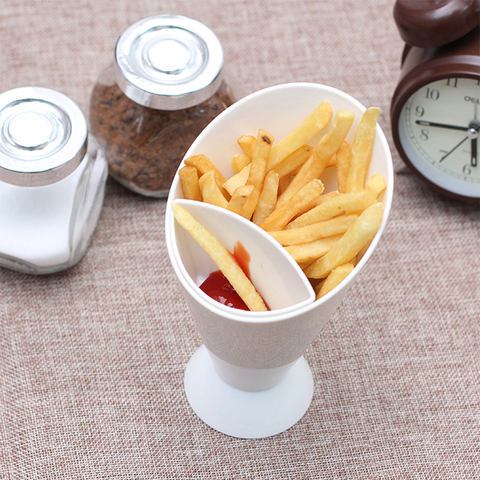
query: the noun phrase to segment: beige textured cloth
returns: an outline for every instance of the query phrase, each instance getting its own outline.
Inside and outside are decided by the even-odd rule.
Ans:
[[[227,64],[245,93],[284,82],[303,81],[323,83],[344,90],[365,104],[382,107],[379,121],[391,146],[395,169],[395,195],[389,222],[378,248],[336,313],[305,354],[314,374],[315,392],[310,408],[298,424],[282,434],[262,440],[239,440],[219,433],[204,424],[190,409],[182,387],[185,365],[201,341],[187,309],[166,252],[164,236],[165,201],[143,198],[108,180],[104,208],[91,246],[80,264],[58,275],[34,277],[0,268],[0,480],[145,479],[480,479],[480,208],[445,198],[420,183],[405,167],[393,145],[389,116],[390,100],[398,78],[402,47],[392,16],[393,0],[337,1],[299,0],[202,0],[3,0],[0,10],[0,91],[31,84],[53,88],[71,97],[87,113],[90,92],[101,69],[111,62],[116,39],[129,25],[142,18],[159,13],[177,13],[201,20],[216,32],[224,46]]]

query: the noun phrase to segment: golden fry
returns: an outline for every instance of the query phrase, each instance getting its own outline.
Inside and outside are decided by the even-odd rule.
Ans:
[[[300,228],[269,232],[278,242],[284,246],[293,245],[310,242],[318,239],[327,237],[346,232],[358,218],[358,214],[349,214],[340,216],[327,221],[321,222]]]
[[[238,173],[229,178],[226,182],[223,183],[223,187],[231,196],[238,187],[246,185],[247,180],[250,172],[250,164],[248,164]]]
[[[319,239],[311,242],[295,245],[286,246],[285,248],[287,251],[298,264],[311,263],[327,253],[338,241],[343,234],[339,234],[328,237]]]
[[[386,183],[382,176],[378,173],[374,175],[365,183],[365,188],[370,191],[374,194],[377,199],[381,193],[386,189]]]
[[[336,114],[331,128],[327,134],[323,136],[315,148],[311,157],[307,160],[286,190],[280,196],[277,203],[280,206],[296,195],[300,189],[312,180],[320,177],[324,170],[343,142],[350,129],[354,119],[354,113],[342,110]]]
[[[194,239],[205,250],[225,276],[238,294],[251,311],[266,311],[267,309],[262,298],[246,275],[233,256],[222,244],[218,239],[214,236],[184,208],[177,204],[173,203],[172,205],[174,216],[178,222]]]
[[[319,284],[315,290],[316,292],[316,300],[321,298],[332,290],[338,285],[353,271],[354,267],[353,263],[346,263],[348,264],[341,265],[334,269],[327,277],[324,281]]]
[[[251,158],[244,154],[237,154],[232,157],[231,164],[232,169],[234,173],[235,174],[239,173],[244,167],[251,163]]]
[[[211,170],[199,178],[199,184],[204,203],[205,202],[211,204],[216,205],[223,208],[227,207],[228,202],[222,193],[215,179],[215,170]]]
[[[337,166],[337,177],[338,191],[341,193],[346,193],[346,189],[348,174],[350,166],[351,146],[345,139],[344,141],[338,150],[336,154]]]
[[[223,191],[222,184],[226,181],[224,177],[218,169],[213,163],[205,154],[200,154],[191,156],[185,159],[184,163],[188,166],[193,166],[197,169],[199,173],[199,177],[203,176],[203,175],[212,170],[213,170],[216,182],[219,187]]]
[[[257,204],[261,192],[263,187],[264,178],[266,173],[266,167],[274,139],[272,135],[261,128],[258,133],[253,154],[249,176],[247,182],[248,185],[253,185],[254,189],[244,205],[242,209],[242,216],[248,219],[251,219]]]
[[[253,190],[253,185],[243,185],[245,186],[240,186],[233,192],[232,196],[227,205],[226,208],[231,211],[240,215],[241,214],[241,210],[246,201]]]
[[[295,217],[300,211],[314,199],[321,195],[324,189],[323,183],[318,179],[314,179],[302,188],[291,201],[285,203],[274,210],[260,225],[260,227],[267,231],[277,231],[283,229],[291,219]]]
[[[364,184],[372,153],[376,134],[376,129],[377,121],[380,109],[376,107],[371,107],[366,110],[363,115],[354,137],[351,147],[350,166],[347,181],[346,192],[358,191],[364,188]]]
[[[279,176],[275,170],[271,170],[265,177],[263,188],[258,200],[258,202],[254,212],[252,220],[255,224],[260,225],[275,209],[278,194]]]
[[[183,166],[179,171],[179,176],[182,190],[184,198],[192,200],[202,201],[202,197],[199,185],[198,171],[195,167],[191,166]]]
[[[327,220],[343,213],[357,212],[362,211],[376,202],[376,195],[371,191],[366,189],[361,191],[338,195],[312,209],[298,217],[289,224],[286,228],[298,228],[313,224],[318,222]]]
[[[240,137],[239,137],[237,141],[237,142],[246,156],[252,158],[255,145],[256,141],[256,137],[249,135],[244,135]]]
[[[281,178],[285,176],[293,173],[296,171],[309,159],[313,152],[313,148],[309,145],[304,145],[299,148],[290,154],[277,165],[274,170],[276,171]]]
[[[305,272],[308,278],[326,278],[332,270],[339,266],[352,260],[362,248],[370,242],[380,227],[383,215],[383,203],[376,203],[365,210],[345,233],[339,241],[330,251],[307,268]]]
[[[332,108],[328,101],[324,101],[292,131],[272,148],[268,165],[268,170],[274,169],[278,164],[290,154],[305,144],[325,127],[329,121],[332,115]]]

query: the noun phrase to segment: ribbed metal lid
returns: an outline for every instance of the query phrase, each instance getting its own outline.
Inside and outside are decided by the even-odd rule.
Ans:
[[[54,183],[64,178],[74,171],[85,156],[87,145],[87,123],[84,115],[78,106],[66,96],[56,91],[41,87],[22,87],[3,92],[0,97],[0,180],[17,186],[41,186]]]
[[[130,26],[118,39],[115,51],[115,79],[122,91],[133,101],[147,107],[165,110],[178,110],[196,105],[206,100],[214,94],[220,85],[223,62],[223,49],[216,35],[202,23],[186,17],[175,15],[160,15],[146,18]]]

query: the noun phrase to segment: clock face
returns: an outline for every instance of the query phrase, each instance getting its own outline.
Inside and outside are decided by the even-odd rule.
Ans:
[[[480,80],[471,78],[446,78],[423,86],[412,95],[403,106],[398,123],[399,137],[404,151],[411,163],[421,174],[439,187],[458,195],[476,198],[480,198],[480,162],[479,158],[480,149],[478,140],[480,124]]]

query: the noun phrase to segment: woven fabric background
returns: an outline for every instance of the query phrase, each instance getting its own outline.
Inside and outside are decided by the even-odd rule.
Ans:
[[[395,167],[395,195],[389,222],[377,249],[339,309],[305,354],[314,374],[315,390],[312,405],[298,424],[282,434],[262,440],[242,440],[222,435],[204,424],[189,407],[182,387],[185,364],[201,342],[187,308],[167,255],[164,237],[165,201],[139,197],[109,179],[103,211],[92,243],[81,263],[62,273],[37,278],[0,268],[0,480],[144,479],[480,479],[480,206],[443,198],[419,182],[405,167],[393,145],[389,116],[390,101],[398,79],[403,45],[392,18],[393,0],[335,1],[299,0],[161,0],[3,0],[0,10],[0,91],[31,84],[56,89],[72,98],[87,113],[90,93],[99,72],[112,61],[116,39],[129,25],[142,18],[159,13],[178,13],[200,20],[215,31],[224,46],[227,64],[245,94],[276,84],[295,81],[320,82],[346,91],[364,104],[382,107],[379,121],[390,143]]]

